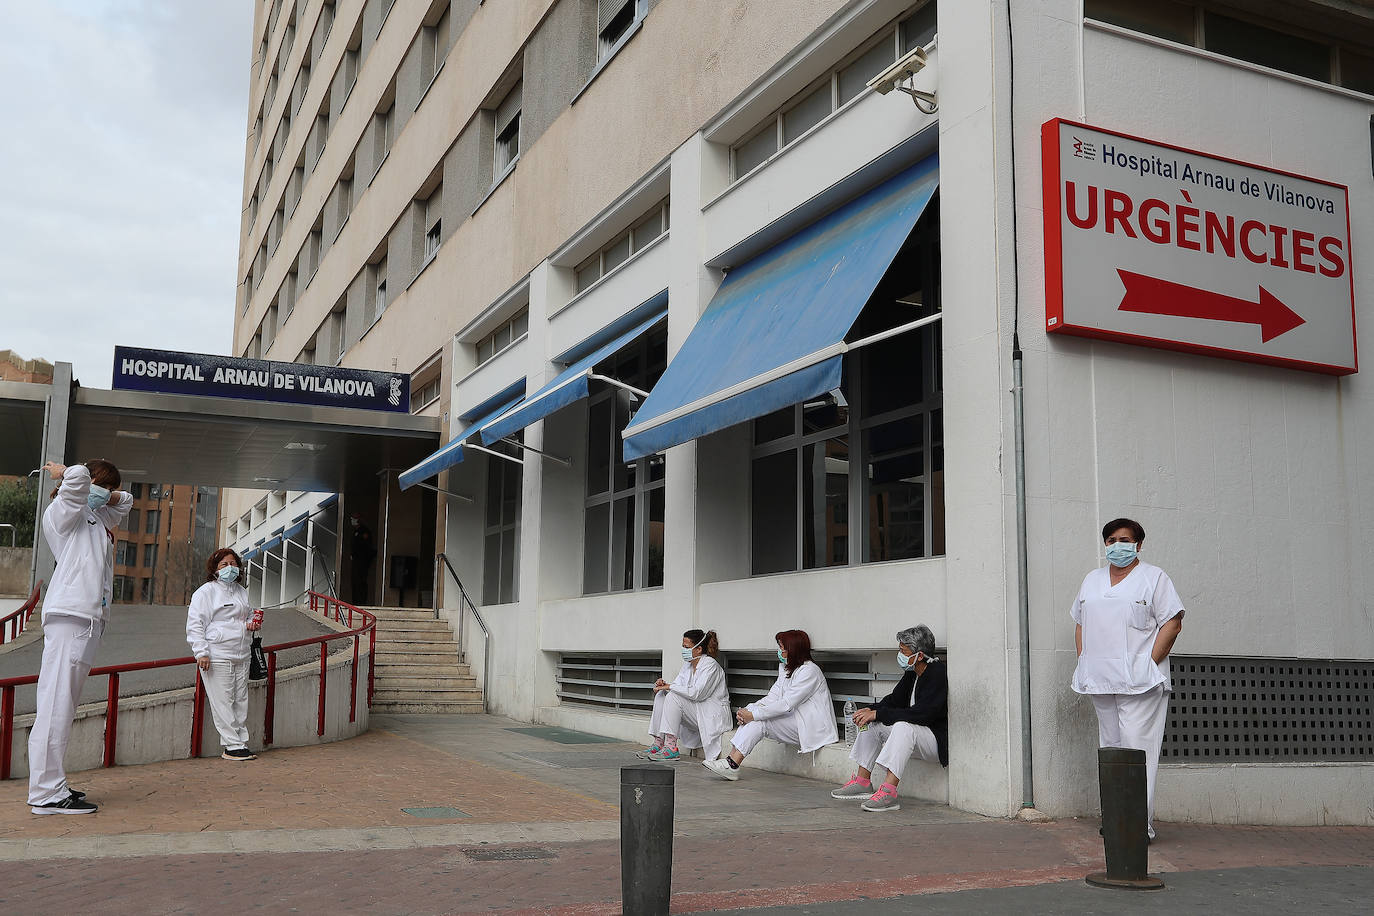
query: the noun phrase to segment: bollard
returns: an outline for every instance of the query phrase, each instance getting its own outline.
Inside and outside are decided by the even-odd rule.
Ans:
[[[1099,777],[1106,872],[1089,874],[1085,879],[1088,884],[1104,888],[1150,890],[1164,888],[1162,880],[1148,875],[1147,833],[1148,817],[1145,754],[1144,750],[1121,748],[1099,748]]]
[[[668,916],[670,902],[675,771],[670,767],[659,765],[621,767],[620,818],[622,905],[625,916]]]

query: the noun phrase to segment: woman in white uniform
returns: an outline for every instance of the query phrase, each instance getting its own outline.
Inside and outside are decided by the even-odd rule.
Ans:
[[[768,696],[737,711],[736,720],[740,727],[733,736],[730,754],[721,759],[704,761],[704,765],[722,779],[737,780],[742,759],[765,737],[799,747],[801,753],[809,753],[838,740],[835,712],[830,692],[822,671],[811,659],[811,644],[808,634],[801,630],[789,630],[774,634],[778,647],[779,675]]]
[[[1121,518],[1107,522],[1102,531],[1108,565],[1088,573],[1072,606],[1078,661],[1072,682],[1072,690],[1092,697],[1099,724],[1099,747],[1121,747],[1146,751],[1147,800],[1147,835],[1152,841],[1156,775],[1167,713],[1170,684],[1169,654],[1182,628],[1184,608],[1168,574],[1138,557],[1146,535],[1142,526],[1131,519]]]
[[[115,464],[96,458],[83,465],[64,466],[52,461],[43,466],[53,480],[61,481],[43,515],[41,531],[57,562],[44,596],[42,616],[43,652],[37,690],[36,716],[29,735],[29,803],[34,814],[90,814],[98,808],[67,785],[64,760],[77,703],[101,641],[113,598],[113,530],[119,528],[132,506],[132,495],[117,490],[122,478]]]
[[[649,732],[653,740],[650,747],[638,753],[645,759],[672,761],[680,758],[679,748],[703,747],[706,761],[719,757],[722,736],[730,727],[729,702],[724,671],[718,661],[719,646],[716,632],[693,629],[684,632],[681,652],[684,663],[671,684],[660,677],[654,684],[654,703]]]
[[[242,560],[231,548],[220,548],[207,561],[207,580],[193,595],[189,607],[186,631],[188,642],[196,659],[213,718],[223,748],[221,757],[228,760],[243,761],[256,759],[248,748],[247,711],[247,690],[251,645],[250,632],[261,628],[261,612],[251,609],[246,589],[240,581]]]

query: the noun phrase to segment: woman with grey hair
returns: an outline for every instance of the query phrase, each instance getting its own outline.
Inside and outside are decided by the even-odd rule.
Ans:
[[[900,810],[897,789],[905,763],[910,759],[938,759],[942,766],[948,766],[947,729],[947,677],[944,665],[934,654],[935,642],[932,631],[924,624],[897,633],[897,659],[904,673],[894,690],[875,705],[866,705],[856,710],[852,718],[859,730],[850,756],[858,766],[856,775],[830,794],[839,799],[865,799],[861,808],[871,812]],[[888,779],[875,791],[871,777],[876,763],[888,772]]]

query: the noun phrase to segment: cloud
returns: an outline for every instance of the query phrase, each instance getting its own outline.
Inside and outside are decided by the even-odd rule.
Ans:
[[[198,0],[194,2],[51,0],[43,3],[6,4],[7,28],[0,32],[0,78],[7,87],[8,138],[0,148],[0,277],[0,346],[28,356],[73,362],[76,377],[89,387],[109,387],[113,347],[118,344],[217,353],[228,353],[231,342],[252,42],[252,4],[241,0]]]

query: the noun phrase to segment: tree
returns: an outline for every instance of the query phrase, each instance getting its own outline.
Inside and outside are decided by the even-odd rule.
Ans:
[[[0,481],[0,523],[13,525],[15,529],[15,547],[34,547],[34,530],[38,493],[38,481],[34,479],[17,479]],[[0,529],[0,546],[9,546],[8,529]]]

